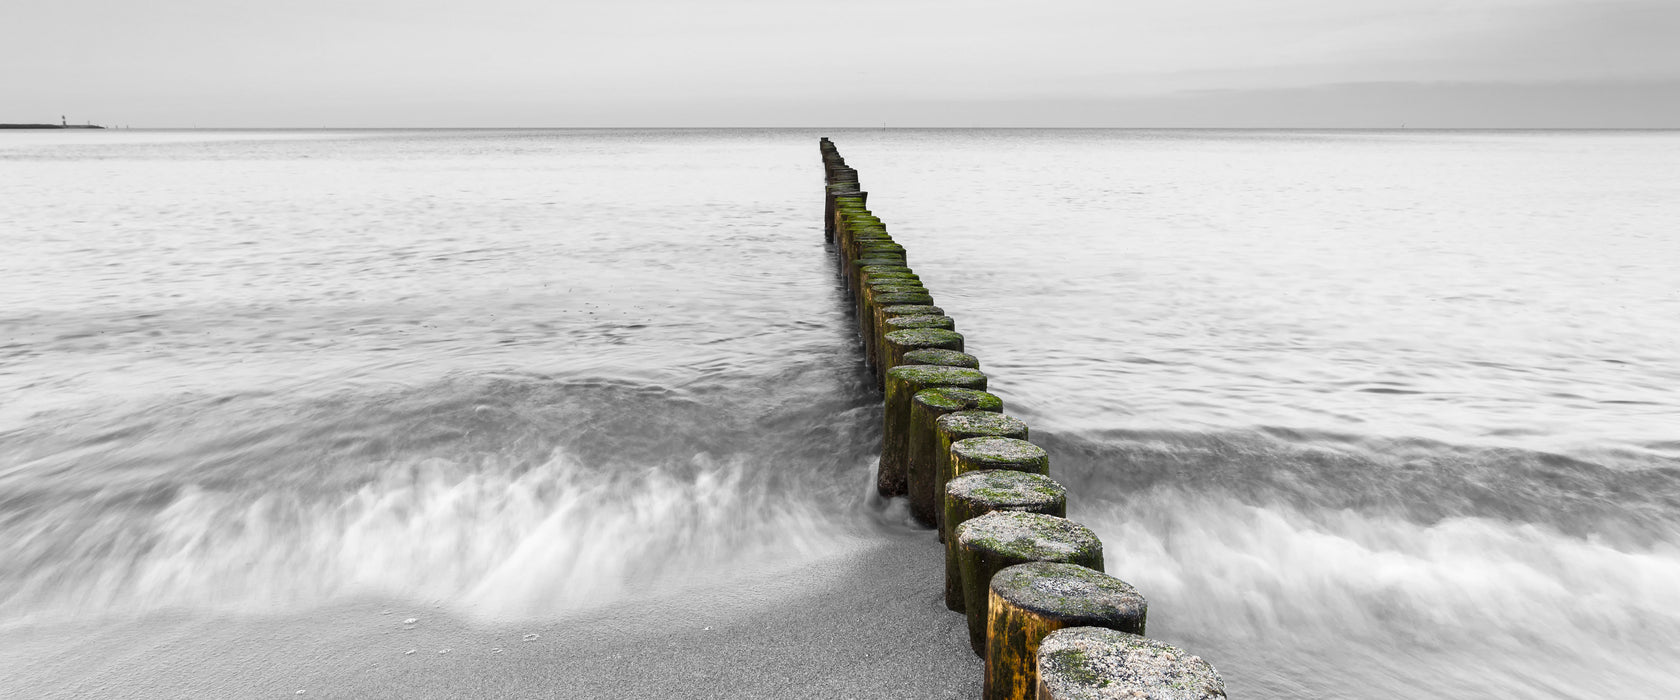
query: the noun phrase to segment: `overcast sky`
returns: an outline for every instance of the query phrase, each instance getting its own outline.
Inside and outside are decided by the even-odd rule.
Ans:
[[[70,120],[141,126],[1009,126],[1680,126],[1680,0],[1008,0],[707,0],[270,0],[21,0],[7,3],[0,26],[0,122]]]

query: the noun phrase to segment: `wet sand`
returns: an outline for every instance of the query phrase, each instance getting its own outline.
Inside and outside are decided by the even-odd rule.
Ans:
[[[7,642],[0,646],[0,695],[11,697],[179,698],[184,697],[462,698],[467,697],[575,698],[780,698],[813,697],[880,698],[972,698],[980,694],[982,663],[968,651],[962,616],[946,611],[941,600],[942,550],[928,532],[888,531],[879,544],[793,571],[749,576],[730,585],[614,604],[569,619],[517,626],[482,627],[437,608],[366,601],[286,616],[168,614],[121,622],[39,625],[3,631]],[[409,630],[402,621],[418,618]]]

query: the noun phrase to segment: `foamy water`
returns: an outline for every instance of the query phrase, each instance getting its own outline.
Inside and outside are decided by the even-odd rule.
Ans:
[[[371,595],[440,603],[479,620],[549,619],[606,603],[838,555],[897,525],[866,498],[879,421],[822,239],[815,132],[510,131],[23,134],[0,141],[0,213],[9,247],[0,274],[0,625],[195,609],[260,615]],[[831,132],[937,300],[957,321],[1009,411],[1027,420],[1071,494],[1070,512],[1104,538],[1109,568],[1150,598],[1152,635],[1193,649],[1219,667],[1236,693],[1253,697],[1657,697],[1680,691],[1680,362],[1680,298],[1668,260],[1680,259],[1675,133],[892,132]]]

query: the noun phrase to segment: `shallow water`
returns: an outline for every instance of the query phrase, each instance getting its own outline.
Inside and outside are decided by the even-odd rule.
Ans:
[[[879,420],[822,241],[815,131],[373,131],[24,134],[0,140],[0,218],[8,227],[0,277],[0,625],[126,617],[157,610],[292,611],[371,594],[428,601],[481,621],[552,619],[625,599],[865,548],[899,516],[867,499]],[[1236,693],[1253,697],[1586,697],[1680,693],[1680,344],[1680,298],[1675,281],[1679,133],[1422,132],[830,131],[939,303],[956,319],[1010,412],[1027,420],[1073,494],[1072,513],[1104,537],[1109,568],[1151,599],[1151,632],[1214,661]]]

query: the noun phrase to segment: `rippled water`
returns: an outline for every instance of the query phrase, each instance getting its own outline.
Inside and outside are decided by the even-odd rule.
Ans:
[[[625,597],[799,563],[865,545],[893,519],[867,498],[879,420],[821,238],[817,134],[791,131],[140,132],[8,134],[0,143],[0,300],[0,624],[131,615],[158,609],[288,610],[369,593],[435,601],[486,620],[552,617]],[[1072,513],[1104,537],[1110,569],[1150,597],[1152,635],[1195,649],[1246,697],[1646,697],[1680,693],[1680,276],[1678,133],[862,131],[830,132],[918,271],[980,357],[1008,411],[1027,420],[1073,494]]]

